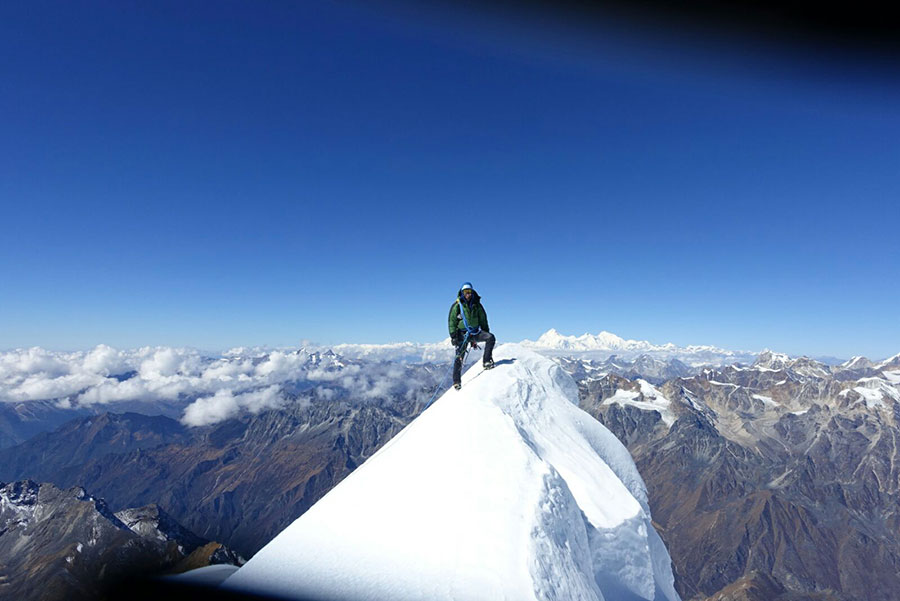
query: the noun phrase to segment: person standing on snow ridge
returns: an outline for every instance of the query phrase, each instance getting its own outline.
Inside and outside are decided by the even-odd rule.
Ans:
[[[448,321],[451,342],[456,349],[456,354],[453,367],[453,380],[454,386],[457,390],[461,388],[461,375],[462,363],[465,352],[464,342],[469,342],[473,347],[477,347],[476,342],[484,342],[483,367],[490,370],[493,366],[492,352],[495,342],[495,336],[490,333],[486,313],[480,301],[480,297],[469,282],[464,282],[460,288],[457,298],[451,306]]]

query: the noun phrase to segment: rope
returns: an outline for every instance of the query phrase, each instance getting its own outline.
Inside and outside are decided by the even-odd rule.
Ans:
[[[461,347],[461,371],[468,353],[468,349],[467,345],[470,335],[477,335],[481,330],[480,326],[474,327],[469,326],[466,318],[464,309],[461,300],[457,297],[457,304],[466,332]],[[438,393],[442,390],[447,377],[452,372],[453,366],[451,362],[451,367],[444,375],[441,381],[435,390],[431,398],[425,405],[422,410],[423,411],[429,407],[433,403],[436,398]],[[458,349],[456,355],[460,357],[460,350]]]
[[[430,400],[425,405],[422,410],[423,411],[429,407],[433,403],[436,398],[438,393],[442,390],[447,377],[452,371],[453,367],[453,363],[455,363],[456,357],[454,357],[454,360],[449,369],[444,375],[441,381],[435,390]],[[461,368],[464,367],[465,359],[468,353],[467,345],[469,337],[469,333],[467,332],[464,337],[463,342],[460,348],[462,349],[461,362]],[[460,352],[459,349],[455,355],[460,356]]]
[[[470,327],[465,316],[465,312],[460,299],[458,297],[457,302],[464,327],[466,328],[467,334],[476,334],[481,330],[480,326],[474,327]]]

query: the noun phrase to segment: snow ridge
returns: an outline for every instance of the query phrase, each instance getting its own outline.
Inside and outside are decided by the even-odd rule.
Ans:
[[[626,448],[604,427],[577,407],[577,385],[556,363],[520,346],[507,344],[495,349],[496,368],[488,373],[475,366],[464,375],[462,391],[449,390],[431,407],[231,576],[223,586],[279,595],[333,599],[363,598],[472,600],[519,599],[550,600],[677,600],[669,555],[651,523],[645,486]]]

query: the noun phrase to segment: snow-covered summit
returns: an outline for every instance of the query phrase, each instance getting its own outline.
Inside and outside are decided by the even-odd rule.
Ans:
[[[723,365],[741,362],[748,363],[756,359],[756,353],[745,351],[732,351],[708,345],[690,345],[683,348],[672,343],[656,344],[646,341],[626,339],[604,330],[595,335],[586,333],[580,336],[562,334],[555,329],[550,329],[539,337],[536,341],[524,340],[521,345],[546,355],[555,356],[573,356],[606,359],[614,355],[630,361],[643,354],[666,360],[676,359],[690,366]]]
[[[578,351],[648,351],[670,349],[675,348],[671,343],[660,346],[654,345],[646,341],[626,340],[612,333],[603,331],[596,335],[586,333],[580,336],[563,335],[555,329],[550,329],[539,337],[537,341],[526,340],[521,343],[525,346],[541,349],[548,349]]]
[[[645,486],[627,450],[607,429],[577,407],[577,389],[573,380],[554,362],[518,345],[502,345],[495,350],[496,369],[487,373],[475,366],[464,375],[462,391],[450,391],[252,558],[223,586],[291,597],[331,599],[443,599],[676,600],[670,557],[651,523]]]
[[[877,368],[881,369],[888,368],[900,368],[900,353],[877,364]]]
[[[855,356],[840,365],[841,369],[866,369],[873,368],[877,365],[863,356]]]
[[[760,368],[776,370],[786,369],[791,364],[792,360],[787,354],[775,352],[765,348],[759,355],[753,366]]]

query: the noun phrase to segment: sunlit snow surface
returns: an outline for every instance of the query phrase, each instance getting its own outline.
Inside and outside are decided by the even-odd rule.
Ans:
[[[325,599],[570,600],[606,599],[612,601],[679,599],[674,590],[670,557],[650,522],[645,487],[627,450],[607,429],[576,407],[577,389],[571,378],[553,362],[517,345],[503,345],[495,350],[496,369],[484,373],[478,364],[464,375],[462,391],[451,390],[258,553],[225,582],[224,586],[288,596]]]
[[[619,390],[612,396],[603,401],[604,405],[612,404],[627,405],[632,405],[642,410],[659,412],[664,423],[668,426],[674,425],[675,417],[670,408],[670,401],[662,395],[658,389],[648,382],[642,379],[637,380],[640,387],[640,392],[636,391]],[[642,395],[644,400],[636,400]]]

